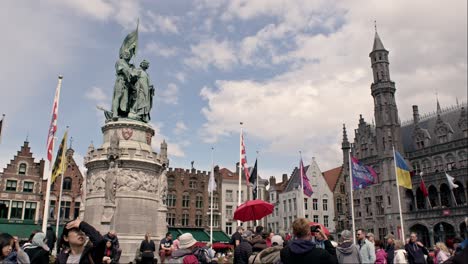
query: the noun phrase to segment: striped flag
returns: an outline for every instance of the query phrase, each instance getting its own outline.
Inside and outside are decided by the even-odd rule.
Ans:
[[[54,138],[57,130],[57,121],[58,113],[59,101],[61,86],[62,78],[64,78],[60,75],[54,99],[52,111],[52,115],[50,124],[49,129],[47,141],[47,158],[50,164],[52,162],[54,142]]]
[[[60,174],[63,174],[64,165],[66,161],[66,142],[68,131],[66,131],[64,135],[58,150],[57,154],[52,170],[51,183],[53,183]]]
[[[249,173],[247,161],[244,140],[243,132],[242,131],[241,138],[241,168],[245,169],[244,170],[244,172],[246,179],[246,183],[248,186],[249,182],[249,177],[250,179]]]
[[[306,174],[302,159],[301,157],[300,164],[300,173],[303,190],[304,194],[308,196],[310,198],[313,193],[313,191],[309,180]]]

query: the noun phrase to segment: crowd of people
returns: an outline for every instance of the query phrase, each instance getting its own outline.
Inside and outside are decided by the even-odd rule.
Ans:
[[[336,242],[322,230],[319,225],[314,225],[304,218],[294,220],[292,227],[293,235],[290,237],[285,235],[281,236],[270,232],[264,232],[261,226],[257,226],[254,233],[239,226],[231,240],[234,247],[234,264],[281,263],[287,264],[292,263],[344,263],[409,264],[417,264],[468,263],[468,239],[455,241],[452,248],[448,248],[443,242],[437,242],[433,249],[426,248],[418,239],[416,233],[412,233],[406,241],[396,240],[393,234],[388,234],[384,240],[375,240],[373,233],[367,233],[362,229],[356,230],[356,244],[354,241],[352,232],[348,230],[341,231],[340,242]]]
[[[215,252],[210,243],[204,244],[199,243],[190,233],[181,234],[174,240],[171,233],[167,233],[157,247],[148,232],[137,250],[136,262],[143,264],[155,264],[159,258],[160,263],[179,263],[188,264],[223,263],[246,264],[275,263],[291,264],[308,263],[340,263],[417,264],[468,263],[468,239],[463,240],[455,240],[452,246],[448,247],[442,242],[437,242],[433,249],[428,249],[419,241],[416,233],[412,233],[406,241],[396,240],[393,234],[389,234],[385,237],[385,241],[375,240],[373,233],[367,233],[362,228],[356,231],[356,244],[351,231],[345,230],[341,232],[340,243],[335,242],[332,237],[318,225],[312,224],[306,218],[298,218],[292,224],[292,235],[278,234],[271,232],[266,232],[262,226],[257,226],[254,230],[250,228],[245,229],[240,225],[232,236],[230,242],[234,252],[225,256]],[[39,231],[32,233],[28,240],[21,246],[18,238],[6,233],[0,233],[0,264],[42,264],[46,263],[67,264],[75,263],[86,264],[90,263],[95,264],[99,263],[110,264],[119,263],[122,251],[115,231],[110,231],[103,236],[92,226],[78,218],[66,224],[58,242],[58,253],[55,257],[51,254],[57,237],[49,227],[46,233]]]

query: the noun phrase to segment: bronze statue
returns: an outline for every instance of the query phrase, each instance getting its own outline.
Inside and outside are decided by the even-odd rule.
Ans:
[[[105,112],[106,122],[113,120],[115,121],[121,118],[128,118],[148,123],[150,120],[150,112],[153,104],[154,88],[150,83],[150,79],[146,70],[149,68],[149,62],[144,60],[140,63],[140,67],[136,69],[130,62],[131,58],[136,54],[138,39],[138,25],[136,30],[127,35],[119,51],[119,59],[116,63],[116,79],[114,89],[111,111],[107,111],[101,107],[97,107]]]

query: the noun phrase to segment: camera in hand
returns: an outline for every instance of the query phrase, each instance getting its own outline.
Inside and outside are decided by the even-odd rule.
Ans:
[[[320,226],[318,225],[314,225],[316,226],[311,226],[310,229],[312,233],[319,232],[320,228]]]

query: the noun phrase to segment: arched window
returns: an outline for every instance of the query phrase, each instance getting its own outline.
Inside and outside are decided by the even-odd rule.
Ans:
[[[22,163],[19,165],[18,174],[21,175],[25,175],[27,170],[27,165],[26,163]]]
[[[456,169],[455,157],[451,154],[447,154],[445,158],[446,162],[446,170],[450,171],[451,170]]]
[[[174,193],[170,193],[167,195],[166,202],[167,206],[170,207],[175,207],[176,203],[176,195]]]
[[[447,184],[443,183],[440,187],[440,191],[441,205],[447,207],[451,207],[452,205],[452,201],[451,192]]]
[[[421,170],[425,173],[430,173],[432,171],[431,168],[431,161],[428,159],[426,159],[422,161],[422,166]]]
[[[186,207],[185,208],[189,207],[190,197],[188,193],[184,193],[182,199],[182,207]]]
[[[442,158],[439,156],[434,158],[434,168],[436,172],[440,172],[444,170],[444,166]]]
[[[189,222],[189,212],[185,210],[184,210],[182,214],[181,225],[184,226],[188,226]]]
[[[63,186],[63,190],[71,190],[72,188],[72,179],[70,177],[66,177],[65,179],[64,177]]]
[[[417,174],[419,174],[421,171],[420,163],[417,161],[416,161],[412,163],[413,171]]]
[[[200,227],[203,225],[203,217],[202,212],[198,211],[196,212],[195,225],[195,226]]]
[[[459,181],[456,181],[455,184],[459,186],[458,187],[453,189],[453,193],[456,201],[457,203],[457,205],[463,205],[466,203],[465,192],[463,184]]]
[[[197,194],[196,197],[196,208],[203,208],[203,195],[201,194]]]
[[[458,154],[458,156],[460,167],[467,167],[468,165],[468,157],[466,152],[464,151],[460,151]]]
[[[422,191],[419,187],[416,192],[416,201],[417,209],[426,209],[426,200]]]
[[[429,195],[429,199],[432,207],[437,207],[439,205],[439,201],[437,189],[432,184],[428,189]]]
[[[412,190],[406,190],[406,200],[407,206],[409,211],[413,211],[415,210],[414,197]]]

